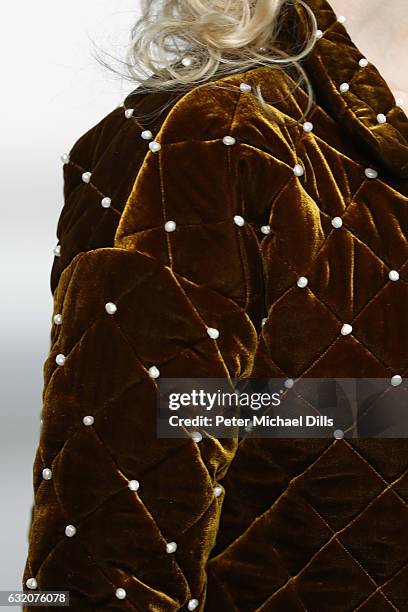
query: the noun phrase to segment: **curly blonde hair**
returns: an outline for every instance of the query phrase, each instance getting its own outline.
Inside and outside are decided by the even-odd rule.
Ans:
[[[309,36],[304,41],[296,41],[295,49],[289,52],[277,48],[276,43],[285,12],[294,9],[293,0],[141,0],[141,14],[131,31],[131,39],[126,56],[126,73],[124,77],[141,84],[133,93],[143,93],[151,91],[166,91],[183,92],[233,73],[239,73],[260,65],[279,67],[296,66],[298,74],[294,89],[305,83],[308,94],[308,104],[299,122],[303,120],[310,110],[314,100],[312,87],[300,62],[312,49],[316,40],[317,23],[313,12],[304,0],[295,0],[295,3],[302,5],[308,15],[310,24]],[[262,95],[261,89],[258,84],[253,92],[266,112],[271,112]],[[219,85],[209,85],[215,87],[224,87]]]

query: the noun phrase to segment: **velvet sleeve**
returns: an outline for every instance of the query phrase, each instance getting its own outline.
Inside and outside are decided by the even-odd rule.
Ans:
[[[238,176],[240,146],[229,134],[233,118],[230,110],[221,114],[219,102],[204,124],[194,120],[182,103],[173,109],[156,138],[157,145],[148,150],[127,201],[115,237],[114,245],[78,252],[62,272],[55,290],[49,355],[45,361],[41,434],[33,467],[34,506],[29,532],[29,550],[23,578],[24,590],[65,590],[70,592],[70,607],[77,612],[92,610],[142,611],[203,610],[206,594],[206,562],[215,543],[224,493],[221,482],[236,451],[237,439],[219,439],[204,436],[200,443],[190,438],[158,438],[156,432],[156,397],[158,377],[244,377],[250,370],[258,333],[249,314],[254,290],[245,253],[257,242],[252,229],[245,221]],[[187,108],[191,109],[202,94],[194,94]]]

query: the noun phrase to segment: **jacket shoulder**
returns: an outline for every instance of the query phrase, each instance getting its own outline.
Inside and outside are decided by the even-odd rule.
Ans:
[[[183,95],[171,109],[163,123],[161,130],[161,142],[168,142],[206,140],[233,133],[243,139],[253,140],[256,146],[257,134],[261,127],[279,129],[279,118],[292,119],[299,118],[301,105],[306,106],[307,96],[302,89],[294,87],[295,83],[285,71],[264,66],[258,66],[246,71],[229,75],[193,88]],[[255,94],[260,91],[271,113],[266,114]]]
[[[292,159],[287,137],[265,117],[257,99],[247,90],[250,85],[252,92],[259,83],[265,99],[282,98],[286,85],[285,77],[271,78],[271,70],[261,67],[242,73],[231,75],[194,88],[179,96],[169,93],[129,93],[122,105],[114,109],[76,140],[70,151],[63,170],[64,188],[64,205],[59,216],[56,229],[59,251],[53,261],[50,285],[53,294],[62,272],[78,253],[102,247],[111,247],[127,201],[142,166],[146,161],[151,141],[158,140],[162,146],[185,143],[177,152],[179,161],[189,160],[199,144],[231,137],[237,142],[241,157],[253,157],[259,151],[274,150],[289,163]],[[163,113],[154,113],[159,106],[165,108]],[[207,167],[217,162],[209,158]]]

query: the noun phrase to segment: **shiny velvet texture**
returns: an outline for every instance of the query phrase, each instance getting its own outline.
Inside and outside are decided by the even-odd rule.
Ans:
[[[325,0],[309,0],[323,35],[304,64],[317,96],[310,118],[314,131],[306,133],[296,121],[307,102],[303,88],[290,93],[293,82],[283,72],[262,66],[215,81],[233,89],[196,88],[171,103],[165,114],[150,124],[125,117],[123,106],[116,109],[75,142],[64,168],[65,201],[56,230],[62,253],[54,259],[51,276],[54,314],[62,313],[62,325],[52,323],[50,353],[44,365],[42,428],[33,468],[34,500],[29,535],[29,548],[23,579],[36,578],[39,590],[70,590],[71,610],[159,612],[188,609],[190,599],[198,599],[198,612],[328,612],[408,610],[408,441],[403,439],[301,440],[253,439],[161,439],[156,436],[156,383],[147,370],[155,364],[164,377],[385,377],[408,374],[408,241],[408,119],[374,65],[358,66],[362,56]],[[129,95],[123,105],[141,114],[164,102],[168,94]],[[266,116],[253,96],[239,90],[240,83],[261,84],[264,98],[272,103],[276,121]],[[282,36],[306,26],[303,10],[292,6]],[[139,133],[149,128],[162,148],[153,153]],[[344,337],[340,332],[343,323],[353,324],[352,333]],[[302,275],[309,279],[308,287],[300,289],[295,282]],[[207,334],[208,326],[221,331],[216,341]],[[166,553],[166,541],[178,543],[175,553]],[[168,219],[177,222],[173,233],[163,229]],[[137,492],[126,486],[132,478],[141,482]],[[377,169],[378,179],[367,178],[365,168]],[[78,529],[72,538],[64,534],[69,523]],[[399,281],[389,281],[389,270],[399,270]],[[106,302],[116,303],[116,314],[106,313]],[[305,169],[299,178],[292,170],[297,162]],[[234,214],[246,219],[243,227],[233,223]],[[340,216],[344,225],[334,229],[331,219]],[[376,114],[385,112],[388,122],[379,125]],[[80,179],[85,170],[93,173],[88,184]],[[52,468],[52,479],[43,479],[42,469]],[[223,144],[225,134],[237,139],[231,146]],[[94,416],[93,426],[82,424],[85,415]],[[117,587],[126,589],[125,599],[115,597]],[[55,362],[59,352],[67,356],[63,366]],[[349,82],[349,92],[339,93],[340,83]],[[112,199],[110,208],[100,206],[104,196]],[[220,497],[213,494],[217,482],[223,487]],[[269,235],[260,229],[270,224]]]

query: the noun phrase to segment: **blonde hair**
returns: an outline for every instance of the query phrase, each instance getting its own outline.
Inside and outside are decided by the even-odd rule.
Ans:
[[[126,72],[125,77],[140,84],[133,93],[143,93],[151,91],[165,91],[184,92],[194,87],[206,85],[209,81],[218,79],[228,74],[239,73],[260,65],[282,68],[294,65],[299,73],[293,90],[305,82],[308,95],[308,104],[299,122],[303,120],[312,106],[314,99],[312,87],[300,62],[312,49],[315,43],[317,26],[314,14],[304,0],[294,0],[303,7],[309,18],[309,36],[304,40],[295,40],[295,47],[291,51],[278,49],[276,43],[285,13],[295,9],[292,1],[286,0],[141,0],[141,14],[131,31],[131,39],[126,56]],[[266,113],[271,111],[262,95],[261,88],[257,85],[254,92]],[[225,87],[218,85],[209,85],[213,87]]]

